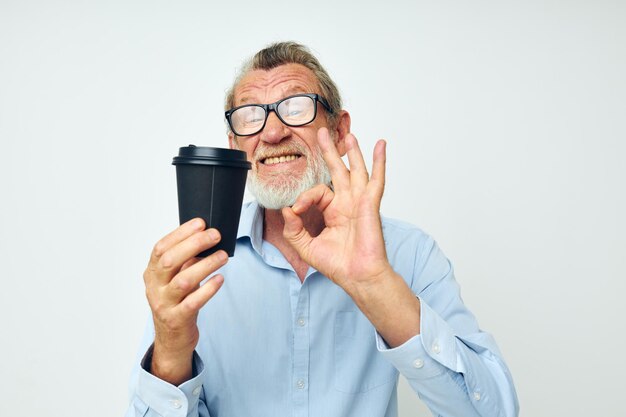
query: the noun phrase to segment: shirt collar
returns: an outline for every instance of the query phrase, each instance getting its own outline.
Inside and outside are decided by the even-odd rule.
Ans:
[[[255,200],[245,203],[242,207],[237,236],[238,240],[245,237],[249,238],[254,249],[259,253],[261,253],[263,238],[263,219],[264,211]]]
[[[237,241],[244,238],[249,238],[253,248],[259,256],[263,259],[266,264],[279,268],[286,269],[293,271],[292,267],[277,248],[268,243],[264,247],[263,237],[264,215],[264,209],[255,201],[245,203],[242,207],[237,237]],[[315,268],[309,266],[307,277],[317,272]]]

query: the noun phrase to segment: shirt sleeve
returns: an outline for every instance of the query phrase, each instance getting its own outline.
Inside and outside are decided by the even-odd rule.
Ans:
[[[137,364],[131,377],[130,394],[130,404],[125,417],[211,417],[205,403],[202,382],[204,371],[204,365],[199,355],[194,351],[193,358],[194,377],[178,386],[173,385],[160,379],[148,372],[154,345],[150,345],[141,362]]]
[[[519,406],[512,378],[492,336],[480,330],[477,321],[464,304],[450,263],[432,239],[428,238],[419,243],[415,259],[414,271],[409,283],[412,290],[421,301],[420,334],[391,350],[380,335],[376,334],[377,348],[404,376],[410,385],[436,416],[450,416],[513,417],[519,415]]]

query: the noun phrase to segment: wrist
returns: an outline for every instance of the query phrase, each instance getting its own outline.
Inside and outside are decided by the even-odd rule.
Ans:
[[[376,279],[365,282],[364,285],[355,285],[348,293],[359,308],[391,348],[399,346],[420,333],[420,322],[421,312],[419,299],[413,293],[402,277],[394,271],[390,270]]]
[[[155,321],[155,338],[151,362],[149,372],[159,378],[174,385],[178,385],[192,378],[193,374],[192,364],[193,360],[193,353],[199,339],[199,333],[196,325],[184,327],[174,330],[164,327],[161,322]]]
[[[148,371],[156,377],[177,386],[193,377],[193,358],[194,350],[185,350],[173,351],[166,349],[155,341],[151,359],[150,359]]]
[[[384,297],[385,292],[390,286],[397,285],[398,281],[403,281],[401,277],[395,272],[389,263],[382,265],[376,272],[345,280],[346,284],[343,288],[357,304],[366,304],[382,295]]]

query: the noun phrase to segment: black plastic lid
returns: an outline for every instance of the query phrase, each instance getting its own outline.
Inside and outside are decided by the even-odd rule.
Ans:
[[[211,165],[228,166],[247,169],[251,169],[251,163],[247,161],[246,152],[232,149],[208,147],[191,145],[184,147],[180,147],[178,156],[173,158],[173,165],[185,164],[200,165]]]

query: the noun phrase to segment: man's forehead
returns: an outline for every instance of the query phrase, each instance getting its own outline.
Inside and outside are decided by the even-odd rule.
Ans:
[[[299,64],[286,64],[269,70],[252,70],[245,75],[236,87],[234,97],[235,105],[247,103],[266,103],[273,102],[289,95],[306,92],[307,93],[319,93],[318,82],[313,72],[307,68]]]

